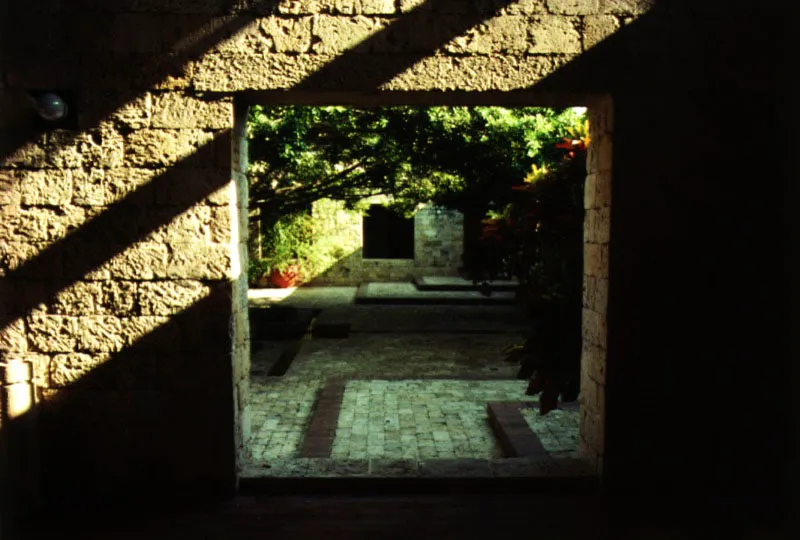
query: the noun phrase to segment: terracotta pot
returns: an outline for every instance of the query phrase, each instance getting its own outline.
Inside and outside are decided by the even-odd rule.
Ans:
[[[273,285],[279,288],[295,287],[300,282],[299,267],[296,265],[292,265],[281,271],[275,270],[271,273],[270,278]]]

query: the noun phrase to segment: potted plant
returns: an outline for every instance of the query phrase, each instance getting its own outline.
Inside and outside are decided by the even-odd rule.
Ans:
[[[293,287],[300,285],[308,275],[312,274],[311,261],[314,247],[311,218],[305,212],[281,217],[273,223],[265,237],[264,251],[267,255],[263,260],[271,286],[281,288]]]

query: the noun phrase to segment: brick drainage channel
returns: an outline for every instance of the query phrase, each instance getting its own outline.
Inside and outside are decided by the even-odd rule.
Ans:
[[[298,403],[295,399],[287,402],[297,407],[291,426],[276,427],[275,438],[254,454],[243,472],[242,490],[280,487],[282,491],[293,487],[308,489],[312,480],[322,481],[321,489],[365,484],[374,488],[370,482],[378,479],[385,489],[400,489],[407,484],[412,490],[431,483],[443,489],[476,487],[489,481],[513,488],[514,480],[538,478],[537,485],[553,490],[552,482],[572,490],[596,487],[594,472],[587,469],[576,453],[578,417],[577,409],[569,406],[537,421],[531,407],[534,401],[484,401],[490,427],[500,448],[489,457],[477,457],[476,453],[452,451],[452,457],[398,455],[396,451],[384,452],[368,447],[359,452],[342,453],[341,449],[347,429],[343,424],[342,410],[347,390],[372,385],[443,385],[449,380],[454,384],[498,381],[493,377],[473,375],[409,381],[408,377],[383,377],[379,380],[354,377],[294,381],[306,387],[310,402]],[[321,310],[315,309],[307,320],[301,336],[300,328],[284,346],[281,354],[267,370],[266,384],[283,379],[304,343],[312,339],[314,323]],[[337,337],[347,337],[350,329],[340,324]],[[546,449],[539,436],[540,431],[551,437]],[[546,419],[554,416],[559,424],[551,429]],[[439,449],[439,432],[434,431],[432,443]],[[358,405],[356,396],[349,404],[350,409]],[[279,451],[270,453],[279,441],[282,445]]]

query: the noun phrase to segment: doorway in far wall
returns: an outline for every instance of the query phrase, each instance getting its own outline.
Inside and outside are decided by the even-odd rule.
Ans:
[[[364,259],[414,259],[414,218],[407,218],[381,205],[374,204],[370,206],[368,212],[363,218],[363,242],[362,253]]]

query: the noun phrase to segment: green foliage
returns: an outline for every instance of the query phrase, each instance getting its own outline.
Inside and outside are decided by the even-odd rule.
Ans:
[[[251,257],[249,272],[249,278],[252,283],[260,277],[273,271],[284,271],[291,266],[298,265],[302,275],[311,275],[314,270],[315,251],[312,219],[308,213],[300,212],[290,215],[282,216],[273,222],[268,224],[264,232],[262,249],[266,256],[259,260]]]
[[[251,201],[268,215],[292,214],[320,198],[342,199],[350,208],[366,197],[379,194],[390,195],[397,210],[408,215],[421,203],[430,202],[463,210],[466,206],[504,206],[509,186],[521,180],[535,162],[540,164],[554,157],[553,146],[580,117],[573,109],[558,111],[541,108],[459,107],[392,107],[361,109],[335,106],[325,107],[254,107],[250,111],[249,125]]]
[[[532,378],[526,392],[532,395],[541,393],[540,411],[544,414],[556,407],[559,395],[566,402],[577,398],[580,374],[582,285],[583,279],[583,195],[586,172],[586,151],[588,143],[588,124],[584,123],[569,130],[570,137],[554,146],[562,153],[562,159],[551,165],[533,166],[523,182],[514,187],[511,202],[500,212],[493,212],[485,219],[479,252],[468,262],[467,269],[476,280],[492,279],[500,275],[513,275],[520,280],[519,294],[535,319],[534,330],[524,346],[507,351],[509,359],[522,362],[520,376]]]

